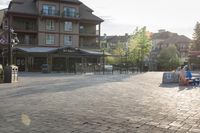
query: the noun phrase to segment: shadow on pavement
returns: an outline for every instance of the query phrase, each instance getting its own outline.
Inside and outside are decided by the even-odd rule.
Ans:
[[[190,85],[186,86],[181,86],[177,83],[170,83],[166,84],[168,83],[165,84],[161,83],[159,87],[171,89],[169,88],[178,88],[178,92],[180,91],[187,90],[196,89],[200,86],[194,86]]]
[[[161,83],[159,87],[166,88],[174,88],[178,87],[178,84],[176,83],[164,83],[166,84]]]
[[[32,84],[25,85],[21,86],[21,88],[14,92],[12,92],[5,96],[6,97],[19,97],[36,94],[47,93],[63,92],[68,91],[73,91],[73,90],[82,88],[87,87],[95,87],[101,84],[104,84],[114,82],[122,82],[133,76],[138,75],[136,74],[127,75],[124,74],[120,75],[84,75],[74,76],[68,77],[70,76],[63,77],[63,75],[57,79],[53,79],[49,80],[43,82],[41,78],[41,81],[32,82]],[[50,77],[53,75],[46,75],[48,77]],[[44,77],[45,75],[41,75]],[[27,76],[26,74],[25,79]]]

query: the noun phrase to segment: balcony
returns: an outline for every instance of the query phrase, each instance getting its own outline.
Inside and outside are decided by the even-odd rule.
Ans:
[[[80,48],[89,49],[100,49],[100,47],[98,43],[86,44],[87,43],[83,44],[80,44]]]
[[[99,31],[98,30],[94,31],[96,30],[93,31],[84,29],[80,29],[80,36],[99,36]]]
[[[31,45],[31,46],[35,45],[36,47],[37,43],[36,40],[34,41],[19,41],[21,42],[17,45],[24,46]]]
[[[41,15],[44,16],[54,16],[59,17],[60,15],[60,11],[58,10],[46,9],[42,9],[41,11]]]
[[[13,25],[13,29],[17,32],[24,32],[33,33],[37,33],[37,26],[35,25]]]
[[[19,37],[20,43],[19,41],[19,45],[37,45],[37,37],[34,35],[27,35],[19,34],[18,39]]]
[[[79,19],[79,13],[77,12],[72,13],[70,12],[64,11],[62,14],[63,18],[72,19]]]

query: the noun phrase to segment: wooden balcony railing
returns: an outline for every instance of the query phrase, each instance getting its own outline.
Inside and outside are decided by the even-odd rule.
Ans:
[[[100,49],[100,47],[98,43],[93,43],[91,44],[80,44],[80,48],[93,49]]]
[[[52,10],[48,9],[42,9],[41,11],[41,15],[46,16],[60,16],[60,11],[58,10],[54,10],[50,9]]]

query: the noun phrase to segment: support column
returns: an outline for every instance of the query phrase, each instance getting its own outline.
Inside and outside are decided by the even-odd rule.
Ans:
[[[49,55],[48,53],[47,58],[47,63],[49,66],[49,70],[51,73],[52,69],[52,55]]]
[[[101,30],[101,24],[99,24],[99,31],[98,35],[99,34],[98,38],[98,42],[99,44],[98,43],[100,49],[100,42]]]

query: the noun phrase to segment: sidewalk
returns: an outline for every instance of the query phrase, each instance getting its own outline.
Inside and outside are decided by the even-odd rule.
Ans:
[[[128,75],[124,74],[108,75],[79,75],[51,74],[21,74],[19,83],[9,84],[0,84],[0,132],[5,133],[139,133],[186,133],[200,133],[200,87],[186,87],[182,88],[177,85],[172,85],[164,86],[161,84],[162,80],[162,72],[147,72],[147,73]]]

